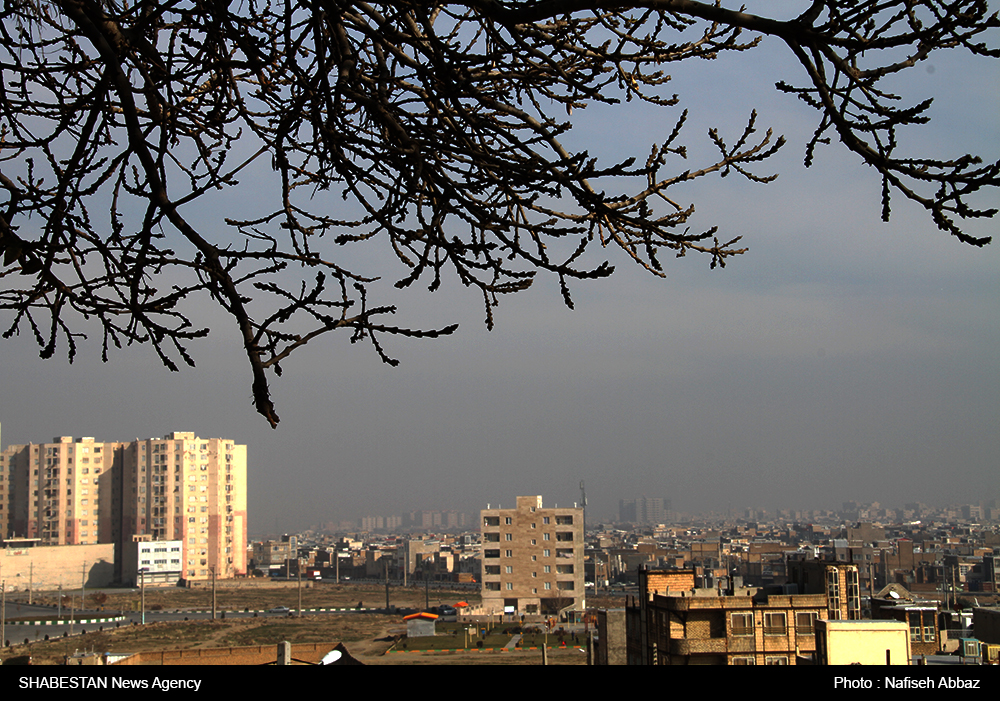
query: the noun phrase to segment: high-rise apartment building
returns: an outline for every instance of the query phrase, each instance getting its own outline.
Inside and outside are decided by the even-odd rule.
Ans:
[[[585,608],[583,514],[583,508],[543,508],[541,496],[517,497],[516,509],[487,509],[481,511],[482,545],[482,600],[485,610],[500,613],[553,615],[568,609],[581,611]]]
[[[619,521],[625,523],[650,524],[658,524],[665,523],[671,520],[671,504],[669,499],[644,497],[634,499],[621,499],[619,503]]]
[[[0,516],[4,537],[15,536],[39,539],[43,545],[115,543],[117,561],[136,535],[158,540],[180,540],[183,544],[183,577],[196,580],[210,578],[214,567],[217,577],[224,578],[246,573],[246,447],[227,439],[201,439],[192,432],[175,432],[158,439],[137,440],[129,443],[99,443],[90,438],[57,437],[52,443],[9,446],[2,454],[0,470],[4,485],[0,494],[7,517]]]
[[[41,545],[69,545],[107,543],[112,542],[113,500],[113,469],[120,444],[96,442],[93,438],[56,437],[52,443],[9,446],[3,453],[8,475],[10,516],[4,536],[12,535],[39,540]]]

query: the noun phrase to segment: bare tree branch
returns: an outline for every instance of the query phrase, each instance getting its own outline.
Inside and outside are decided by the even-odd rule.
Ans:
[[[712,162],[687,167],[683,112],[661,144],[652,144],[644,161],[629,157],[609,165],[562,145],[573,109],[632,100],[671,107],[665,64],[754,49],[765,34],[780,39],[803,70],[803,85],[777,84],[818,112],[819,124],[806,149],[806,166],[832,134],[881,175],[884,219],[895,192],[925,208],[940,229],[973,246],[989,242],[965,233],[964,222],[997,214],[972,204],[975,193],[997,187],[1000,167],[970,154],[942,161],[898,154],[898,131],[925,123],[930,100],[904,106],[881,82],[946,49],[994,60],[997,17],[984,2],[932,0],[802,1],[799,16],[785,21],[695,0],[654,0],[629,4],[577,0],[359,3],[334,0],[253,0],[240,4],[184,0],[8,0],[2,10],[0,121],[0,308],[12,314],[5,338],[29,329],[46,358],[64,341],[72,361],[87,318],[101,324],[105,361],[111,347],[148,342],[169,369],[193,363],[188,344],[209,332],[192,324],[189,301],[207,296],[233,319],[251,368],[254,406],[274,427],[278,423],[268,379],[295,350],[334,330],[351,329],[353,340],[369,340],[383,361],[396,364],[379,341],[382,334],[433,338],[456,329],[418,330],[384,323],[396,308],[367,302],[374,276],[343,264],[342,249],[382,241],[404,267],[397,288],[424,282],[432,292],[451,274],[482,295],[489,327],[500,295],[523,291],[540,272],[557,277],[566,303],[572,306],[569,281],[606,277],[614,271],[610,263],[587,264],[586,251],[612,245],[653,274],[664,275],[659,253],[706,253],[713,268],[744,252],[739,237],[689,231],[694,205],[678,202],[671,188],[692,179],[734,173],[761,184],[777,177],[755,169],[785,143],[769,129],[759,134],[753,110],[741,134],[708,133],[719,154]],[[273,174],[273,188],[260,194],[258,212],[228,214],[224,232],[190,207],[267,170]],[[333,195],[348,201],[339,213],[322,204]]]

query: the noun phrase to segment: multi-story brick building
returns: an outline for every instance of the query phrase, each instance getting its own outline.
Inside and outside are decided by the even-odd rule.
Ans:
[[[861,598],[858,566],[822,560],[806,560],[788,562],[788,583],[796,586],[800,594],[825,594],[829,611],[825,619],[834,620],[860,620],[862,616]]]
[[[541,496],[517,497],[515,509],[486,509],[481,511],[482,537],[482,602],[486,612],[553,615],[566,610],[584,610],[585,604],[583,554],[583,508],[543,508]]]
[[[246,447],[225,439],[201,439],[191,432],[174,432],[160,439],[137,440],[129,443],[100,443],[91,438],[58,437],[51,443],[10,446],[3,452],[0,473],[4,478],[7,519],[0,517],[4,538],[13,535],[39,540],[42,545],[66,545],[115,543],[118,581],[122,581],[122,553],[132,546],[133,536],[147,536],[154,540],[180,540],[183,544],[183,576],[188,579],[210,579],[212,567],[220,578],[246,573]]]
[[[656,665],[714,664],[725,665],[794,665],[798,656],[815,652],[815,621],[827,619],[828,607],[827,597],[823,594],[787,595],[768,594],[756,589],[727,593],[710,590],[695,590],[693,570],[654,570],[640,569],[638,602],[626,608],[628,664]]]

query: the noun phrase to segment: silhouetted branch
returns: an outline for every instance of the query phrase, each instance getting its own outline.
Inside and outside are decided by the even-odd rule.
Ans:
[[[47,358],[65,341],[71,361],[77,350],[80,319],[95,319],[102,327],[104,360],[111,348],[149,342],[167,368],[194,363],[187,345],[209,331],[192,325],[186,302],[207,296],[235,321],[252,373],[255,408],[276,426],[268,379],[296,349],[331,331],[352,329],[352,340],[369,340],[384,362],[395,364],[378,339],[384,334],[431,338],[456,329],[418,330],[383,323],[396,308],[366,301],[374,276],[346,266],[340,248],[382,242],[405,268],[396,287],[423,283],[433,292],[449,274],[482,294],[490,328],[499,295],[525,290],[539,272],[555,275],[567,305],[573,306],[569,281],[606,277],[614,272],[610,262],[588,263],[586,251],[613,245],[655,275],[663,275],[659,252],[704,253],[714,267],[743,252],[739,235],[719,238],[716,228],[691,234],[692,204],[678,202],[670,190],[680,183],[718,173],[768,184],[777,175],[755,169],[785,143],[769,129],[759,134],[754,111],[739,134],[708,133],[719,153],[714,162],[687,167],[683,111],[662,143],[653,144],[645,161],[630,157],[609,165],[562,145],[572,111],[592,104],[639,100],[664,107],[675,105],[664,64],[752,50],[766,34],[783,40],[805,72],[803,86],[777,85],[819,112],[819,125],[806,147],[806,165],[813,164],[816,146],[835,137],[882,175],[883,217],[888,218],[894,192],[923,206],[939,228],[974,246],[989,242],[964,233],[963,222],[997,213],[971,204],[974,194],[997,185],[999,167],[970,154],[942,161],[898,154],[897,131],[926,122],[930,100],[904,106],[881,82],[948,48],[995,60],[999,51],[990,44],[999,21],[984,2],[928,0],[865,2],[802,1],[798,17],[783,21],[694,0],[654,0],[629,4],[567,0],[445,3],[252,0],[241,4],[148,0],[9,0],[1,11],[3,91],[0,95],[0,308],[12,312],[5,338],[28,329]],[[240,184],[238,178],[267,179],[253,193],[253,209],[224,218],[225,228],[189,206]],[[352,203],[332,212],[326,203],[337,196]]]

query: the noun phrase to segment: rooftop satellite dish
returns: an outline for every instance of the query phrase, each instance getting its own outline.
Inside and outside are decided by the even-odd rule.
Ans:
[[[326,654],[321,660],[320,665],[324,666],[333,664],[337,661],[342,657],[342,652],[335,649]]]

